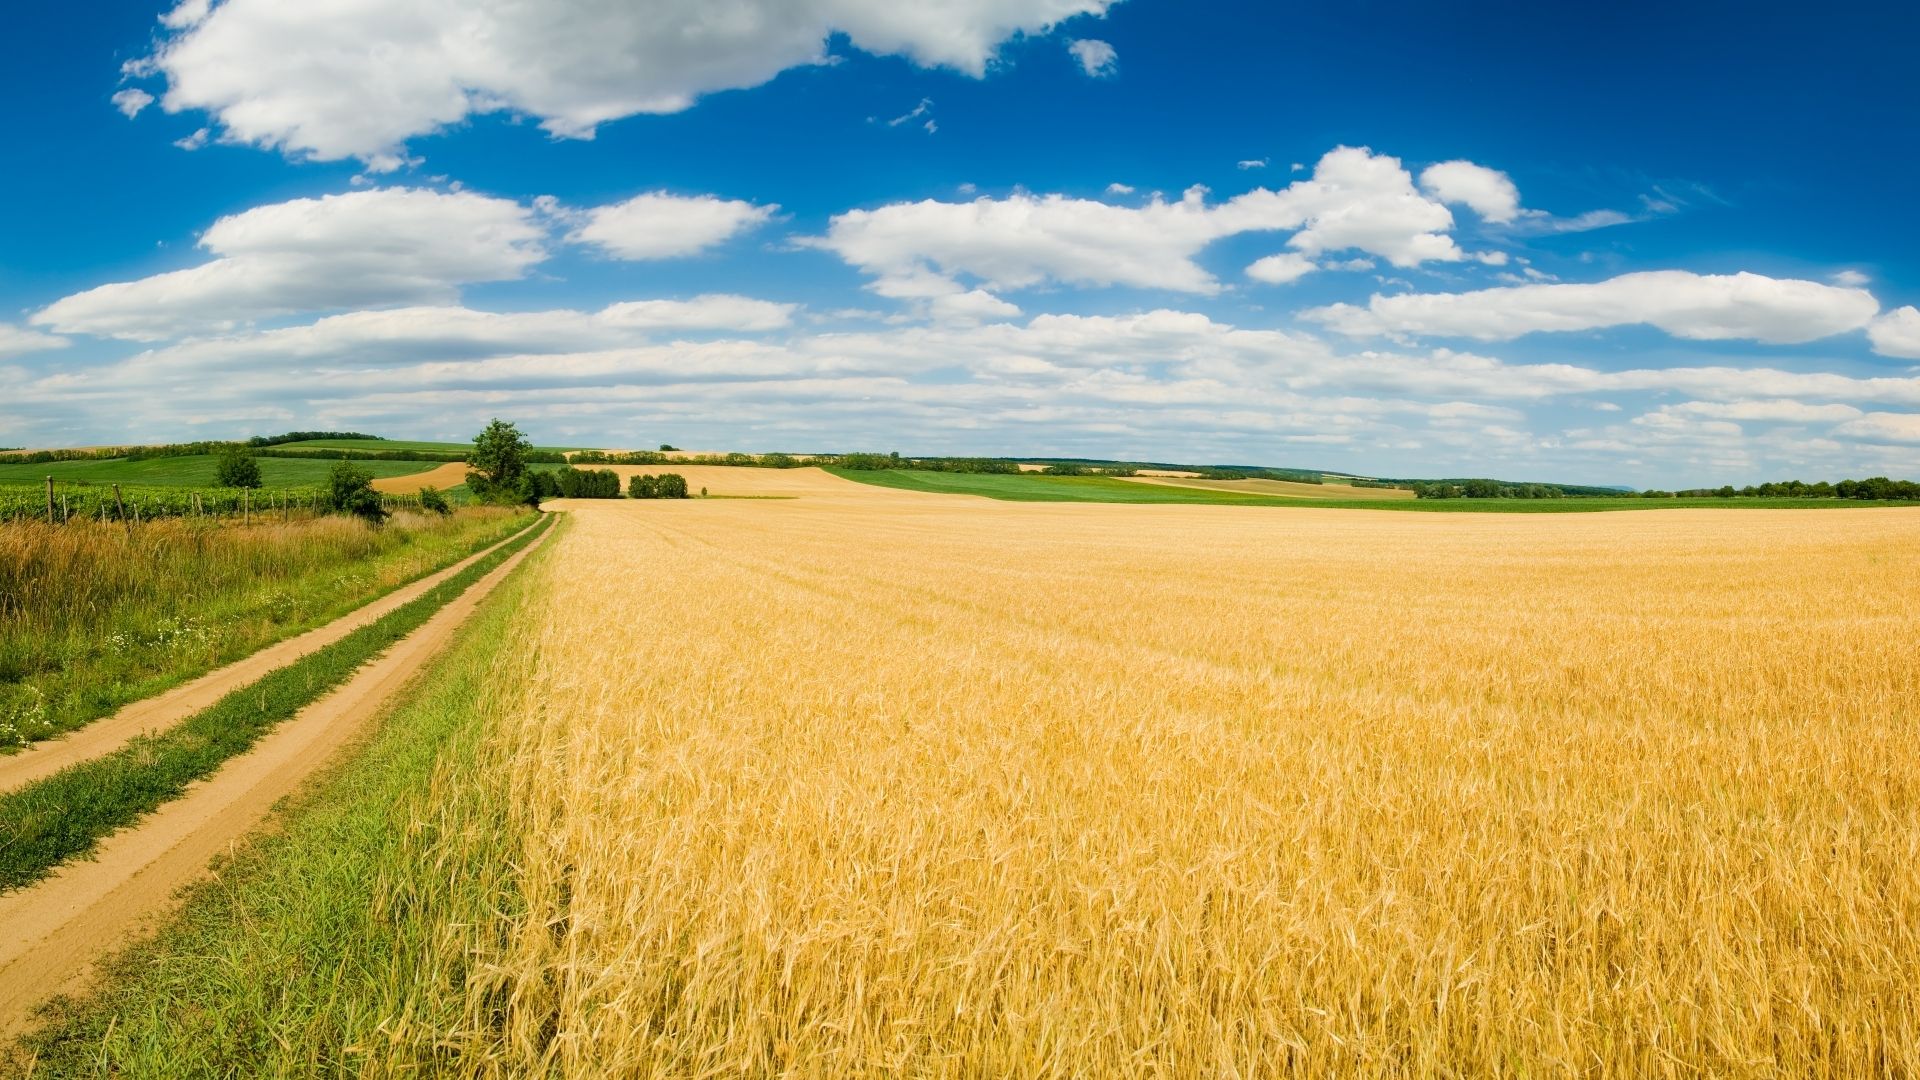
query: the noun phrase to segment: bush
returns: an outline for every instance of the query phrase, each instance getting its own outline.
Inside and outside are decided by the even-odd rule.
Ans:
[[[644,474],[633,476],[629,482],[628,496],[635,499],[685,499],[691,497],[684,475],[668,473],[657,476]]]
[[[257,489],[263,486],[260,468],[254,457],[242,450],[234,449],[222,453],[218,460],[216,471],[216,482],[220,487]]]
[[[388,515],[378,495],[373,489],[371,475],[354,466],[349,460],[343,459],[333,467],[330,473],[327,493],[328,505],[335,511],[351,514],[376,524],[383,522]]]
[[[619,478],[611,469],[591,470],[581,470],[568,467],[543,476],[551,477],[561,498],[621,498]]]
[[[436,488],[431,486],[424,486],[418,493],[420,504],[423,510],[446,516],[452,514],[452,508],[445,495]]]

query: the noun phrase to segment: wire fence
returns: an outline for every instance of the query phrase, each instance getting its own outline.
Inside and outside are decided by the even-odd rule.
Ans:
[[[137,522],[156,519],[194,517],[269,521],[332,512],[327,489],[316,486],[257,489],[216,488],[203,490],[169,486],[92,483],[76,481],[59,482],[49,478],[43,486],[0,485],[0,521],[38,520],[61,524],[77,521]],[[381,493],[382,504],[389,510],[423,508],[419,494]]]

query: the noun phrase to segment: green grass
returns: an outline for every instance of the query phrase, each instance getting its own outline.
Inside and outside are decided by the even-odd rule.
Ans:
[[[507,580],[484,604],[446,652],[347,755],[286,804],[272,829],[255,834],[213,877],[190,888],[179,911],[152,937],[109,961],[90,996],[49,1009],[50,1024],[9,1057],[0,1047],[0,1074],[35,1075],[173,1077],[364,1075],[474,1075],[481,1067],[462,1050],[486,1035],[465,1012],[467,986],[481,980],[501,947],[483,931],[521,905],[512,879],[522,846],[509,810],[507,747],[485,738],[516,701],[497,692],[536,662],[539,655],[514,635],[515,615],[538,581],[530,564]]]
[[[59,484],[76,482],[184,487],[214,489],[218,459],[212,454],[135,460],[121,459],[71,461],[26,465],[0,463],[0,484],[42,484],[49,475]],[[325,484],[335,461],[321,459],[257,457],[264,486],[270,489]],[[434,462],[356,460],[355,467],[377,478],[414,474],[438,466]]]
[[[1380,510],[1411,512],[1520,513],[1567,513],[1692,508],[1767,509],[1810,509],[1885,506],[1910,506],[1915,504],[1841,499],[1693,498],[1662,499],[1618,498],[1412,500],[1408,499],[1325,499],[1266,496],[1224,491],[1142,484],[1113,477],[1062,477],[1033,474],[971,474],[893,470],[868,471],[829,468],[825,471],[849,480],[882,487],[925,492],[982,496],[1005,501],[1231,505]]]
[[[331,621],[380,595],[447,566],[507,536],[523,523],[516,514],[488,509],[373,528],[340,516],[255,526],[173,520],[135,526],[0,524],[0,643],[0,754],[82,726],[130,702],[153,696],[285,638]]]
[[[263,734],[345,681],[367,662],[426,622],[431,616],[543,531],[552,519],[544,517],[513,540],[420,596],[343,638],[271,672],[160,734],[139,736],[114,753],[76,765],[0,797],[0,891],[22,887],[40,879],[63,862],[91,851],[100,839],[178,796],[188,784],[211,774],[227,760],[250,749]]]

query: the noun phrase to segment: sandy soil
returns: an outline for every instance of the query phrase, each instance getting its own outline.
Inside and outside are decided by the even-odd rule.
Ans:
[[[33,747],[0,759],[0,792],[12,790],[79,762],[111,753],[130,739],[147,732],[163,730],[212,705],[229,692],[325,646],[414,599],[499,547],[498,543],[447,568],[399,588],[330,623],[278,643],[163,694],[131,704],[64,737],[36,743]]]
[[[1190,479],[1160,475],[1143,475],[1129,479],[1137,483],[1193,488],[1281,497],[1366,500],[1412,499],[1415,493],[1402,489],[1355,488],[1349,485],[1327,483],[1318,485],[1265,479],[1229,480]]]
[[[254,748],[132,828],[107,838],[91,861],[72,862],[38,885],[0,897],[0,1028],[0,1038],[16,1034],[28,1023],[34,1003],[83,985],[99,957],[152,925],[153,918],[171,907],[175,890],[206,872],[209,861],[265,819],[276,801],[292,792],[383,709],[388,699],[442,648],[483,599],[529,553],[546,541],[544,536],[494,570],[342,686],[273,730]]]
[[[427,471],[399,476],[373,479],[372,486],[377,491],[395,494],[413,494],[428,486],[435,487],[443,491],[463,483],[470,466],[463,462],[453,462],[440,465]]]
[[[1198,478],[1201,474],[1192,471],[1170,470],[1141,469],[1136,471],[1138,476],[1168,478]]]

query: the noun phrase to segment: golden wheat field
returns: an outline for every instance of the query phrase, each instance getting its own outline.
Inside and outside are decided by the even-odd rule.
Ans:
[[[1503,515],[1000,503],[863,488],[811,472],[716,471],[701,483],[771,484],[793,500],[575,504],[524,623],[539,655],[497,748],[510,767],[526,904],[497,935],[504,952],[472,990],[476,1016],[512,1002],[496,1061],[569,1076],[1896,1076],[1920,1073],[1920,578],[1920,513],[1900,510]]]

